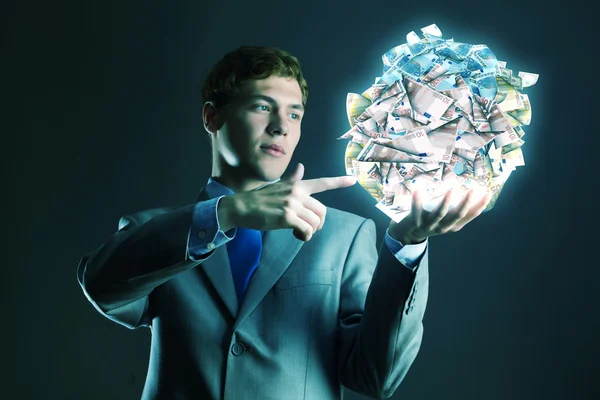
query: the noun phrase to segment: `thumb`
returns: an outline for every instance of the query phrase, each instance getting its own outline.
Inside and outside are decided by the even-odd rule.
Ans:
[[[302,163],[298,163],[295,168],[291,174],[287,179],[288,180],[293,182],[296,181],[302,180],[304,173],[304,167]]]

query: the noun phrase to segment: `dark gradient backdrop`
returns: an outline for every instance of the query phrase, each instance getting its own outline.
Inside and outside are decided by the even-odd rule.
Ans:
[[[526,129],[524,152],[527,165],[513,173],[495,208],[458,233],[430,239],[431,288],[421,352],[393,399],[509,399],[600,399],[598,380],[598,298],[600,267],[592,239],[596,235],[597,173],[597,25],[592,14],[571,1],[563,5],[529,1],[320,1],[210,1],[164,2],[120,1],[22,2],[4,7],[2,96],[5,101],[2,134],[5,190],[3,211],[4,233],[2,296],[3,370],[1,388],[9,394],[5,399],[139,399],[146,372],[151,331],[130,331],[101,317],[86,299],[75,279],[78,259],[104,242],[116,231],[120,216],[151,207],[191,204],[210,174],[209,149],[202,126],[200,87],[210,67],[225,53],[243,44],[274,45],[289,50],[301,59],[310,90],[303,135],[292,162],[304,162],[307,178],[343,174],[344,141],[334,140],[349,128],[345,112],[345,94],[365,90],[382,71],[381,54],[404,41],[406,33],[436,22],[446,37],[462,42],[487,44],[509,68],[540,73],[539,84],[526,90],[533,104],[533,121]],[[324,203],[377,221],[379,244],[389,220],[373,206],[375,202],[358,186],[314,196]],[[346,391],[349,400],[363,397]]]

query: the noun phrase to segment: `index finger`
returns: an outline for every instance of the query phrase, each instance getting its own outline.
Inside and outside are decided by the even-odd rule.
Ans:
[[[335,189],[347,187],[355,184],[357,180],[355,176],[340,176],[336,177],[326,177],[313,179],[303,180],[299,182],[308,194],[313,194]]]

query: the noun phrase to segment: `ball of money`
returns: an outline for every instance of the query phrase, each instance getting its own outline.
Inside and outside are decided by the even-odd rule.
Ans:
[[[410,213],[412,192],[419,189],[425,209],[430,210],[439,204],[446,192],[453,189],[451,208],[457,205],[471,189],[476,199],[492,191],[493,197],[485,211],[492,209],[503,187],[512,171],[524,164],[522,149],[524,132],[522,126],[531,124],[531,107],[528,96],[520,91],[537,83],[538,74],[523,72],[513,73],[503,61],[499,61],[486,45],[473,45],[443,39],[439,28],[433,24],[421,29],[423,38],[411,31],[407,36],[407,43],[396,46],[383,55],[383,76],[375,78],[375,83],[361,94],[348,93],[346,104],[351,129],[337,139],[350,139],[345,152],[346,173],[357,177],[359,184],[378,202],[376,207],[397,222]]]

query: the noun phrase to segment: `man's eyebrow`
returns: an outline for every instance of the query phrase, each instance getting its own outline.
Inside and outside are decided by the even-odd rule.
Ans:
[[[254,94],[249,96],[248,95],[248,99],[260,99],[264,100],[273,104],[277,103],[275,99],[269,96],[265,95],[258,94]],[[287,107],[294,109],[297,109],[304,112],[304,107],[300,104],[291,104]]]

